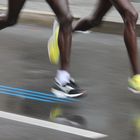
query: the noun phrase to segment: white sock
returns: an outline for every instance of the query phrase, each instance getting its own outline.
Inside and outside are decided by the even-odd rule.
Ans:
[[[62,85],[63,85],[69,82],[70,78],[70,75],[67,71],[63,70],[58,70],[56,76],[55,80]]]

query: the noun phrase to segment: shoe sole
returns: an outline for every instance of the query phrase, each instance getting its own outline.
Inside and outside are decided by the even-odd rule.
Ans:
[[[60,55],[58,46],[54,46],[53,44],[53,46],[51,45],[53,41],[54,43],[54,40],[52,39],[56,38],[55,31],[58,30],[59,30],[59,28],[57,29],[56,25],[55,24],[57,23],[54,23],[53,28],[52,36],[50,37],[48,41],[48,46],[47,44],[48,48],[48,53],[49,59],[52,64],[58,64]],[[58,54],[55,55],[57,56],[53,55],[55,56],[51,56],[51,52],[50,51],[51,49],[55,50],[53,51],[58,50]],[[53,57],[56,59],[51,58]]]
[[[140,94],[140,91],[138,91],[132,88],[128,87],[129,88],[127,89],[135,94]]]
[[[50,62],[52,62],[51,59],[50,50],[50,46],[52,38],[52,36],[51,36],[48,41],[48,46],[47,44],[48,48],[47,46],[48,50],[48,54]]]
[[[68,97],[73,98],[77,98],[82,96],[85,95],[86,91],[85,92],[77,93],[79,94],[75,94],[69,95],[71,94],[66,94],[65,92],[59,91],[53,88],[51,89],[52,93],[54,93],[57,97],[62,98],[67,98]]]
[[[58,64],[60,55],[59,52],[59,48],[56,46],[52,46],[53,38],[52,36],[51,36],[48,42],[48,53],[49,59],[52,64]],[[52,50],[53,53],[51,53]],[[53,52],[58,52],[56,53]]]

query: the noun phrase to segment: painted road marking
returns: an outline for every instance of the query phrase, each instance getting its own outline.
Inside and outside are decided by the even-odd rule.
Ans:
[[[49,97],[57,98],[55,95],[48,90],[46,88],[47,93],[40,92],[31,90],[24,89],[13,87],[6,86],[2,85],[0,85],[0,88],[7,89],[19,92],[20,91],[21,92],[25,92],[31,94],[36,94],[44,96]],[[79,100],[72,98],[66,98],[63,100],[77,101]],[[61,97],[61,99],[62,99],[62,98]]]
[[[0,111],[0,118],[2,118],[15,121],[28,124],[37,126],[51,129],[67,133],[77,135],[83,137],[94,139],[103,138],[108,136],[104,134],[103,134],[88,130],[78,128],[69,126],[56,123],[43,120],[38,119],[25,116],[19,115],[13,113],[3,112],[5,111]]]

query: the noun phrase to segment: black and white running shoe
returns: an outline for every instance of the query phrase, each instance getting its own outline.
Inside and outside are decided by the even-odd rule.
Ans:
[[[64,98],[69,97],[74,98],[82,96],[86,93],[85,92],[83,89],[79,88],[79,86],[75,83],[74,79],[70,79],[70,81],[64,85],[61,85],[59,82],[55,81],[55,85],[53,86],[51,91],[58,97],[60,98]]]

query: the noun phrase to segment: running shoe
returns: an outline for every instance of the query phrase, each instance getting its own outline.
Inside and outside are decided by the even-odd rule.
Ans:
[[[75,82],[74,79],[70,79],[70,81],[64,85],[61,84],[55,80],[54,86],[52,88],[52,93],[54,93],[57,97],[61,98],[65,98],[69,97],[74,98],[82,96],[85,94],[85,91],[78,86]]]
[[[52,64],[58,64],[60,55],[58,43],[59,28],[58,22],[55,20],[53,26],[53,31],[52,35],[49,40],[48,43],[48,51],[49,59]]]
[[[128,80],[128,89],[134,93],[140,93],[140,74],[136,74],[138,75],[135,75],[131,78]]]

